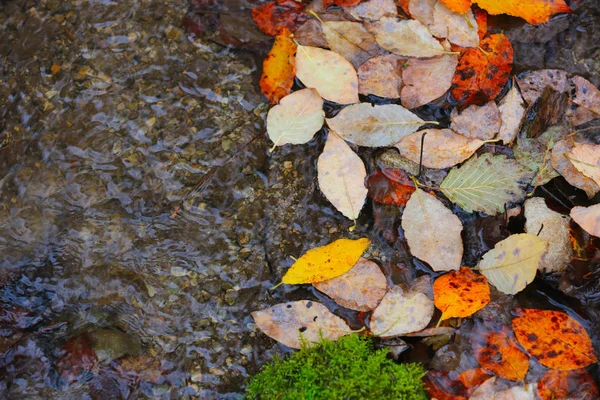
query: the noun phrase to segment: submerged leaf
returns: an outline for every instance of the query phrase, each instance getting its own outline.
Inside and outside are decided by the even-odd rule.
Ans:
[[[592,376],[584,369],[564,371],[548,370],[538,382],[538,392],[542,400],[568,399],[589,400],[596,400],[600,398],[600,394]]]
[[[379,203],[398,206],[404,206],[410,198],[411,194],[416,190],[413,182],[403,170],[387,168],[383,170],[378,170],[368,176],[366,183],[369,192],[369,196],[375,201]]]
[[[579,206],[573,207],[570,213],[571,218],[587,232],[593,236],[600,237],[600,204],[596,204],[589,207],[581,207]]]
[[[295,62],[296,45],[292,39],[289,32],[286,28],[281,34],[276,36],[273,46],[271,50],[264,60],[262,75],[259,83],[262,93],[269,99],[270,103],[275,104],[290,93],[296,73]]]
[[[487,305],[490,300],[490,289],[485,276],[476,273],[468,267],[461,267],[459,271],[452,271],[436,279],[433,285],[434,295],[434,304],[442,312],[441,321],[451,318],[464,318],[470,316]]]
[[[416,57],[431,57],[445,54],[446,50],[442,46],[431,34],[427,28],[420,22],[416,20],[400,20],[396,18],[384,17],[380,20],[366,27],[373,33],[378,44],[383,48],[393,53],[401,56]]]
[[[307,19],[305,14],[303,14],[304,4],[292,0],[277,0],[254,7],[252,11],[252,17],[259,28],[266,34],[271,36],[275,36],[281,34],[285,28],[292,32]]]
[[[504,0],[500,1],[496,0],[473,0],[479,7],[485,10],[491,15],[506,14],[523,18],[532,25],[536,25],[547,22],[552,15],[559,13],[570,13],[572,9],[562,0]]]

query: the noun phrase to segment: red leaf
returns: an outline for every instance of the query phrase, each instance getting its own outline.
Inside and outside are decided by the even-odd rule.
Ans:
[[[400,206],[404,206],[409,199],[411,195],[415,190],[414,184],[408,176],[403,170],[388,168],[390,169],[378,170],[367,177],[366,186],[368,190],[368,194],[374,201],[385,204]]]
[[[97,362],[97,357],[90,340],[87,335],[82,335],[82,336],[71,338],[66,342],[63,348],[63,354],[57,361],[56,366],[61,375],[66,381],[70,383],[76,380],[83,372],[91,370]]]
[[[276,0],[276,1],[255,7],[252,11],[252,17],[259,28],[268,35],[275,36],[282,33],[282,29],[286,28],[293,33],[302,23],[306,22],[307,16],[303,13],[304,5],[293,0]]]
[[[466,400],[468,395],[467,389],[460,380],[451,378],[448,373],[449,372],[432,370],[428,372],[424,379],[426,389],[430,397],[440,400]]]
[[[488,30],[488,16],[486,12],[480,9],[476,8],[474,10],[475,21],[476,20],[478,27],[478,34],[481,42],[482,39],[483,40]]]
[[[562,371],[548,370],[538,383],[538,391],[540,396],[543,400],[564,399],[568,399],[592,400],[600,398],[600,395],[592,377],[587,371],[583,369],[578,370]]]

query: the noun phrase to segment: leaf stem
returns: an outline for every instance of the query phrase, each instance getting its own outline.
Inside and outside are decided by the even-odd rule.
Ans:
[[[272,291],[274,290],[285,283],[281,282],[276,285],[270,288],[268,289]]]

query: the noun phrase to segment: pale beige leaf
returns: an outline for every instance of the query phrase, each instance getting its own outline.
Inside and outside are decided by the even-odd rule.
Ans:
[[[433,35],[440,38],[446,38],[452,43],[459,46],[467,48],[472,47],[477,47],[479,44],[478,25],[474,17],[473,13],[470,8],[467,13],[463,15],[455,12],[450,9],[439,0],[434,6],[433,17],[433,23],[428,26]]]
[[[469,138],[485,140],[493,139],[496,134],[500,129],[502,121],[500,116],[500,112],[495,102],[493,100],[482,106],[472,105],[465,109],[459,114],[458,109],[455,107],[451,114],[451,129],[456,132]]]
[[[380,46],[389,51],[400,56],[419,57],[433,57],[445,54],[446,50],[442,46],[431,34],[425,25],[415,20],[400,20],[396,18],[388,17],[383,17],[382,19],[374,23],[368,25],[367,27],[375,36],[377,42]]]
[[[513,84],[511,88],[502,100],[500,101],[499,110],[501,118],[501,126],[497,138],[507,145],[513,142],[518,132],[520,124],[526,110],[523,99],[517,86]]]
[[[415,115],[401,106],[393,104],[374,106],[368,103],[361,103],[346,107],[333,118],[327,120],[327,124],[344,139],[360,146],[375,147],[381,147],[390,146],[396,143],[405,136],[415,131],[425,122]]]
[[[478,268],[487,279],[493,285],[500,291],[506,294],[515,294],[521,291],[530,283],[534,280],[537,270],[541,267],[543,258],[547,252],[548,242],[533,234],[526,233],[512,235],[496,244],[494,248],[486,253],[478,265]]]
[[[433,300],[419,288],[424,285],[417,284],[411,290],[407,290],[399,285],[394,287],[386,294],[372,314],[370,321],[370,327],[373,334],[384,338],[399,336],[424,329],[429,323],[432,317],[434,310]],[[425,281],[429,281],[429,277],[425,276],[418,280]]]
[[[396,2],[393,0],[367,0],[355,6],[343,8],[351,15],[358,20],[373,21],[377,21],[385,16],[397,16],[397,11]]]
[[[410,14],[412,18],[421,22],[426,26],[431,26],[434,22],[434,9],[436,4],[439,0],[409,0],[409,4],[408,6]]]
[[[558,213],[548,208],[544,199],[540,197],[535,197],[524,201],[526,222],[525,227],[525,232],[537,235],[539,231],[539,238],[548,242],[549,246],[548,252],[539,265],[539,270],[551,273],[562,272],[566,269],[567,265],[573,258],[573,252],[569,232],[569,228],[571,217]]]
[[[387,291],[387,279],[377,264],[367,259],[361,258],[349,271],[339,277],[312,284],[316,289],[324,293],[330,297],[338,304],[349,309],[360,311],[369,311],[375,308],[379,303]]]
[[[581,207],[579,206],[573,207],[570,213],[571,218],[587,232],[593,236],[600,237],[600,204],[596,204],[589,207]]]
[[[498,381],[496,376],[488,379],[475,389],[469,399],[470,400],[535,400],[536,398],[535,393],[536,391],[533,384],[527,384],[525,387],[521,386],[513,386],[509,388],[503,381]]]
[[[482,146],[484,142],[478,139],[471,139],[455,133],[449,129],[428,129],[412,133],[404,138],[394,146],[399,149],[401,155],[414,162],[419,164],[421,152],[421,138],[425,133],[422,163],[425,167],[432,168],[447,168],[457,164],[467,159],[473,155],[476,150]]]
[[[330,130],[323,152],[319,157],[317,165],[318,169],[318,182],[321,190],[325,196],[343,215],[352,220],[357,218],[364,204],[368,191],[364,184],[366,176],[366,170],[362,161],[358,155],[354,153],[347,143],[337,135],[334,131]]]
[[[460,268],[463,252],[463,245],[461,235],[463,227],[458,217],[434,196],[418,188],[407,202],[403,215],[401,224],[412,255],[428,263],[434,271],[443,271],[456,270]]]
[[[569,154],[576,144],[570,136],[555,143],[554,147],[552,148],[551,161],[552,167],[566,179],[569,184],[585,191],[590,199],[597,193],[600,191],[600,186],[597,184],[590,178],[582,174],[573,164],[569,159]]]
[[[581,107],[571,111],[571,117],[575,126],[585,123],[597,118],[600,118],[600,90],[589,81],[580,76],[574,76],[571,81],[575,87],[575,93],[572,97],[571,101]]]
[[[567,157],[571,162],[575,168],[585,176],[591,179],[600,187],[600,145],[581,143],[576,143],[568,153]]]
[[[358,73],[359,93],[364,95],[373,94],[381,97],[392,98],[399,98],[401,89],[403,84],[401,78],[403,66],[407,59],[393,54],[387,54],[378,56],[370,59],[361,65],[358,69]]]
[[[366,61],[371,58],[381,54],[384,52],[377,44],[374,38],[361,23],[348,21],[323,21],[322,28],[328,43],[331,50],[341,55],[349,61],[357,68]]]
[[[316,132],[321,129],[324,121],[323,101],[316,90],[312,89],[302,89],[288,95],[281,99],[280,103],[269,110],[267,117],[267,131],[270,139],[274,142],[274,146],[281,146],[285,144],[302,144],[311,140]]]
[[[322,336],[326,339],[335,341],[340,337],[351,333],[350,328],[345,321],[333,314],[323,305],[315,301],[302,300],[278,304],[269,308],[251,313],[256,324],[266,335],[287,346],[296,349],[300,349],[300,335],[310,343],[318,342]]]
[[[341,104],[349,104],[358,102],[358,80],[355,69],[350,62],[340,55],[332,51],[309,46],[298,46],[296,57],[296,75],[301,82],[307,87],[317,89],[319,93],[324,99]]]

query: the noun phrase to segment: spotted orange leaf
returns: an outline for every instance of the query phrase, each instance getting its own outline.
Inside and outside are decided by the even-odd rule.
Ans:
[[[433,285],[435,306],[443,312],[440,320],[456,317],[468,317],[488,304],[490,300],[490,289],[486,278],[467,267],[461,267],[459,271],[453,271],[443,275],[435,280]]]
[[[271,50],[264,60],[262,75],[259,83],[262,93],[269,99],[270,103],[275,104],[282,98],[289,94],[294,81],[295,73],[295,54],[297,46],[291,38],[291,34],[288,30],[284,28],[281,34],[276,36],[275,41]]]
[[[471,0],[441,0],[441,2],[453,11],[462,14],[466,14],[467,12],[470,8],[472,4]]]
[[[368,176],[365,184],[368,189],[368,194],[375,202],[386,204],[400,206],[404,206],[410,198],[411,194],[416,190],[414,184],[405,172],[399,169],[388,168],[383,170],[378,170]]]
[[[523,18],[531,24],[536,25],[547,22],[552,15],[559,13],[571,13],[570,7],[562,0],[474,0],[472,1],[492,15],[505,14]]]
[[[514,331],[517,339],[523,348],[543,365],[549,368],[559,370],[569,370],[582,368],[598,361],[593,349],[590,338],[585,330],[580,324],[565,313],[557,311],[533,309],[515,309],[517,316],[512,322]]]
[[[482,105],[496,98],[508,80],[512,69],[513,57],[513,48],[508,38],[503,34],[493,34],[481,41],[480,48],[471,48],[461,54],[459,60],[453,80],[451,92],[454,98],[462,105],[476,104]]]
[[[600,395],[592,377],[585,369],[565,371],[548,370],[538,382],[538,392],[542,400],[569,399],[588,400],[594,400],[600,398]]]
[[[444,371],[430,370],[424,378],[425,388],[431,399],[446,400],[467,400],[468,394],[467,389],[459,379],[455,378],[455,374]]]
[[[265,4],[257,6],[252,10],[252,18],[260,29],[267,35],[274,36],[281,34],[283,29],[286,28],[293,33],[302,23],[306,22],[307,16],[303,13],[304,5],[293,0],[276,0]]]
[[[478,34],[481,42],[482,39],[483,40],[487,33],[488,29],[488,16],[486,12],[480,9],[475,9],[474,12],[475,19],[477,23],[478,27]]]
[[[466,388],[473,388],[478,386],[492,376],[486,372],[483,368],[473,368],[475,369],[470,369],[463,372],[458,375],[459,380],[461,381]]]

